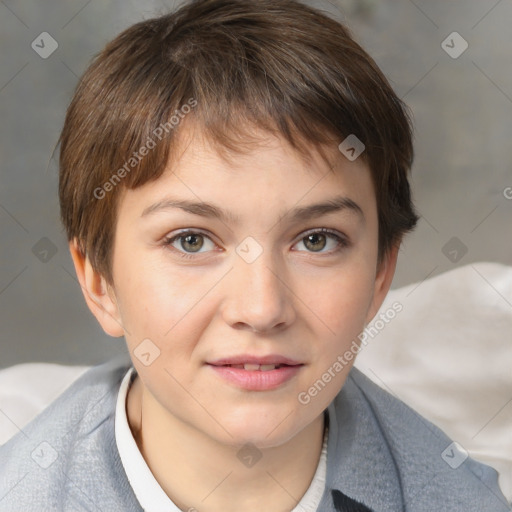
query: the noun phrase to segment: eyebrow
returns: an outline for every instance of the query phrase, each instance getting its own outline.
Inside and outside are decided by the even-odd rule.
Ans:
[[[143,210],[141,217],[145,217],[151,214],[161,211],[171,209],[180,209],[188,213],[204,217],[217,219],[225,223],[237,224],[239,221],[239,217],[210,203],[170,198],[168,197],[149,206]],[[365,217],[363,211],[360,206],[351,199],[345,196],[337,196],[324,202],[309,205],[301,207],[295,207],[279,217],[279,222],[285,221],[296,222],[306,221],[320,216],[343,211],[353,212],[364,221]]]

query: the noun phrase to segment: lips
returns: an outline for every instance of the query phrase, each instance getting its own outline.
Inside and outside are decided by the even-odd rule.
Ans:
[[[273,364],[258,364],[244,363],[246,364],[241,364],[221,365],[224,366],[240,369],[243,369],[249,371],[267,371],[274,370],[280,368],[284,366],[289,366],[291,365]]]
[[[271,354],[264,356],[257,356],[247,354],[243,355],[239,355],[218,359],[207,363],[216,366],[231,366],[243,368],[246,365],[250,365],[263,367],[271,365],[278,366],[298,366],[302,364],[301,362],[285,356],[275,354]],[[249,367],[244,369],[250,369]],[[262,368],[263,372],[264,368]]]
[[[242,389],[253,391],[268,391],[280,387],[297,375],[300,370],[305,364],[282,355],[269,355],[260,357],[248,355],[240,355],[227,358],[220,359],[207,363],[215,372],[219,376],[228,383]]]

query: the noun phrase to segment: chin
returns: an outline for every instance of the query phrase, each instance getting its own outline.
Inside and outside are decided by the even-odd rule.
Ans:
[[[288,422],[293,415],[288,416],[287,421],[283,421],[286,415],[282,417],[255,418],[254,415],[245,418],[239,417],[223,424],[229,434],[222,430],[221,435],[223,443],[230,445],[239,447],[247,444],[251,444],[261,449],[264,449],[282,445],[292,438],[301,429],[297,427],[297,421]]]
[[[241,432],[233,435],[228,444],[236,448],[237,452],[241,450],[253,449],[264,450],[274,448],[282,445],[289,441],[293,437],[293,433],[287,433],[283,432],[279,435],[272,435],[268,436],[261,432],[255,432],[251,430],[251,432]]]

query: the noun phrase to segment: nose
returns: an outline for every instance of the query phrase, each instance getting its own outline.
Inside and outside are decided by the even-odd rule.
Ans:
[[[228,280],[225,284],[226,288],[226,293],[223,310],[223,316],[226,323],[236,329],[244,329],[260,333],[266,333],[282,329],[294,322],[295,314],[291,286],[281,266],[274,264],[264,253],[255,261],[248,263],[241,258],[237,259],[233,269],[228,276]]]

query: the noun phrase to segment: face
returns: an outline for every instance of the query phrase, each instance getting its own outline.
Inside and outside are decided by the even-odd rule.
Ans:
[[[378,309],[388,289],[394,268],[392,261],[377,266],[378,236],[377,208],[370,172],[361,158],[350,163],[335,147],[329,152],[335,162],[333,170],[316,152],[308,164],[282,140],[262,135],[261,144],[247,155],[232,155],[227,163],[200,136],[190,136],[180,157],[158,180],[124,192],[119,206],[114,248],[111,314],[98,318],[108,333],[125,336],[132,359],[144,387],[154,403],[152,410],[155,421],[171,420],[196,429],[221,443],[235,445],[251,442],[262,448],[283,444],[316,419],[341,389],[352,363],[333,373],[329,383],[306,403],[300,399],[351,345]]]

